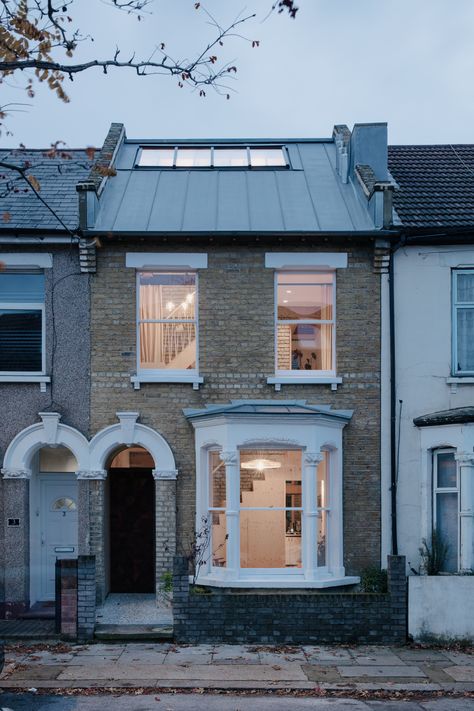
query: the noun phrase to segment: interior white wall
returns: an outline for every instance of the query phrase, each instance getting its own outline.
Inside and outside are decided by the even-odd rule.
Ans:
[[[426,247],[412,246],[399,249],[394,256],[395,292],[397,439],[398,435],[398,400],[403,400],[400,424],[398,497],[397,504],[399,552],[404,555],[413,567],[417,568],[419,561],[418,549],[423,535],[423,497],[429,496],[422,484],[423,457],[421,440],[422,430],[414,426],[413,418],[433,412],[474,404],[474,384],[457,384],[456,388],[446,381],[451,375],[451,274],[453,267],[474,267],[474,248],[467,246],[448,247],[431,245]]]

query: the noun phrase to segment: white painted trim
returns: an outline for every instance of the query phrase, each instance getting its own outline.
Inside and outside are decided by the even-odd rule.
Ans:
[[[207,268],[208,264],[207,254],[203,253],[171,253],[165,252],[147,253],[136,252],[132,253],[126,253],[126,267],[138,269],[198,269]]]
[[[2,472],[5,478],[11,478],[13,472],[23,471],[30,477],[33,458],[35,454],[42,446],[61,445],[69,449],[76,458],[78,469],[89,469],[89,445],[86,438],[78,430],[59,422],[60,417],[59,413],[40,413],[42,421],[24,429],[11,441],[5,453]]]
[[[147,450],[154,460],[155,468],[164,471],[171,471],[176,470],[175,460],[171,449],[166,440],[157,432],[151,428],[135,421],[132,428],[130,424],[130,414],[138,417],[138,413],[117,413],[121,423],[112,425],[98,432],[89,443],[90,455],[90,471],[105,471],[109,456],[119,448],[124,446],[138,445]]]
[[[455,376],[451,377],[447,377],[446,379],[446,383],[448,384],[469,385],[473,385],[474,383],[474,377],[463,376],[453,377]]]
[[[267,384],[289,384],[293,385],[304,384],[341,384],[343,381],[342,377],[330,376],[332,375],[324,376],[310,376],[312,377],[305,376],[294,375],[290,376],[283,376],[267,377]]]
[[[33,375],[25,374],[20,372],[7,375],[3,374],[0,374],[0,382],[11,383],[50,383],[50,376],[42,375]]]
[[[285,253],[273,252],[265,254],[265,267],[277,269],[298,269],[305,270],[317,268],[328,269],[347,268],[348,258],[347,253],[311,252],[299,252]]]
[[[296,589],[300,588],[305,589],[307,588],[320,589],[338,586],[353,585],[360,583],[360,577],[355,576],[327,577],[311,580],[307,580],[300,576],[272,576],[264,577],[262,576],[234,579],[220,577],[210,575],[199,575],[196,582],[200,585],[208,585],[214,587],[253,588],[286,588]],[[190,582],[192,583],[193,579],[191,575]]]
[[[389,306],[390,302],[389,285],[389,274],[381,274],[381,355],[380,359],[381,367],[381,388],[380,392],[381,414],[380,444],[381,472],[381,564],[382,568],[386,566],[387,556],[392,552],[391,529],[391,459],[390,455],[391,449],[391,409],[390,372],[390,317]]]
[[[142,383],[190,383],[196,386],[198,386],[204,382],[204,378],[197,375],[191,375],[187,376],[183,374],[170,375],[163,372],[163,375],[159,374],[155,375],[138,374],[129,378],[134,385],[135,389],[139,389]]]
[[[52,268],[53,264],[52,254],[46,253],[22,253],[0,253],[0,260],[5,264],[7,268]]]

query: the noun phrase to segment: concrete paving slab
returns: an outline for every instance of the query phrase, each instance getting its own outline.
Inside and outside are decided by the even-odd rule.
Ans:
[[[341,676],[335,667],[324,666],[308,664],[305,664],[301,667],[309,680],[314,682],[318,685],[322,683],[333,682],[341,682]]]
[[[94,655],[90,654],[85,655],[81,653],[77,653],[79,654],[75,655],[72,663],[76,665],[87,664],[94,665],[98,663],[107,662],[116,662],[121,658],[121,653],[101,654]]]
[[[71,681],[89,679],[99,680],[130,679],[157,680],[158,686],[161,680],[177,680],[178,684],[183,680],[196,680],[197,685],[202,681],[210,680],[217,681],[224,679],[228,681],[307,681],[307,677],[299,666],[286,664],[278,669],[268,665],[203,665],[195,664],[188,666],[170,665],[139,665],[98,664],[93,666],[70,666],[58,675],[58,679]]]
[[[427,701],[421,701],[420,706],[423,711],[472,711],[474,707],[474,699],[452,698],[446,698],[444,699],[438,699]]]
[[[305,663],[307,660],[305,655],[302,649],[299,652],[285,653],[259,652],[260,662],[264,664],[278,664],[282,662],[293,663],[297,662],[301,663]]]
[[[447,674],[456,681],[463,682],[474,682],[474,666],[469,666],[457,665],[455,666],[446,667],[442,670]]]
[[[34,686],[36,681],[41,680],[53,680],[57,678],[61,672],[65,670],[65,666],[44,665],[35,667],[29,666],[26,668],[21,667],[12,671],[7,677],[9,681],[22,681],[26,680],[32,686]]]
[[[166,652],[155,652],[151,651],[133,652],[125,651],[119,658],[120,665],[127,664],[163,664],[166,657]]]
[[[402,660],[410,662],[429,661],[445,661],[450,659],[445,652],[431,649],[400,649],[393,652]]]
[[[399,665],[395,666],[385,665],[374,666],[370,665],[346,666],[341,666],[336,667],[341,676],[345,678],[371,677],[380,678],[395,678],[399,677],[408,678],[425,678],[426,674],[417,666]]]
[[[364,653],[360,655],[358,651],[354,651],[352,656],[354,661],[362,666],[367,666],[372,665],[377,666],[382,665],[403,666],[404,662],[395,654],[389,650],[383,650],[380,652],[374,652],[366,654]]]
[[[208,645],[206,646],[202,645],[202,647],[196,648],[183,648],[169,651],[166,655],[164,662],[166,665],[197,664],[211,664],[213,657],[212,655],[213,647]]]
[[[260,657],[258,652],[248,652],[241,648],[237,648],[234,652],[232,649],[221,649],[219,645],[212,654],[212,663],[223,664],[261,664]]]
[[[474,666],[474,655],[467,654],[463,652],[450,651],[446,651],[445,653],[448,659],[454,663],[459,664],[465,666]]]
[[[406,701],[402,702],[398,701],[368,701],[366,706],[374,711],[420,711],[420,706],[417,702],[413,701]]]
[[[352,657],[348,649],[333,647],[324,647],[312,645],[303,645],[302,649],[306,656],[307,660],[315,663],[324,662],[338,663],[339,664],[349,662],[347,663],[352,663]]]

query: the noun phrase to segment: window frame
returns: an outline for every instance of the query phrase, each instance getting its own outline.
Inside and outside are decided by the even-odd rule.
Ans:
[[[138,380],[144,382],[148,379],[152,380],[171,381],[195,381],[199,371],[199,277],[197,269],[188,269],[184,267],[180,269],[174,268],[168,268],[164,266],[160,268],[145,267],[136,269],[136,364]],[[170,273],[180,274],[185,273],[191,273],[195,276],[194,320],[183,320],[177,319],[169,320],[157,319],[141,321],[140,316],[140,275],[145,272],[152,272],[165,274]],[[140,355],[140,324],[144,322],[147,323],[171,323],[176,324],[181,323],[194,324],[196,337],[195,340],[196,348],[195,369],[149,369],[141,368]]]
[[[458,377],[474,377],[474,369],[470,370],[462,370],[458,368],[458,326],[457,321],[458,311],[462,309],[474,309],[474,301],[470,302],[459,302],[457,298],[457,284],[458,276],[464,274],[470,274],[474,275],[474,268],[461,268],[452,270],[452,357],[451,375]]]
[[[324,505],[318,506],[319,465],[316,465],[314,486],[316,493],[316,501],[312,504],[307,502],[310,495],[304,460],[305,448],[301,446],[275,445],[258,446],[258,453],[282,451],[295,451],[300,453],[301,479],[301,505],[296,507],[280,506],[259,506],[255,507],[243,506],[240,500],[241,478],[241,453],[255,452],[255,447],[237,445],[237,468],[238,476],[232,477],[233,493],[227,490],[228,480],[226,472],[226,499],[224,507],[211,506],[210,474],[211,470],[212,454],[223,452],[221,445],[213,445],[203,449],[203,475],[197,477],[196,525],[198,530],[203,516],[208,518],[208,524],[211,528],[209,542],[210,547],[207,564],[202,571],[205,577],[206,571],[213,576],[227,578],[227,566],[214,566],[213,560],[212,513],[222,513],[226,518],[226,537],[227,559],[229,554],[229,547],[234,547],[238,552],[237,580],[251,588],[255,581],[278,579],[284,584],[284,580],[304,583],[308,566],[307,553],[308,542],[307,537],[307,518],[317,512],[318,521],[325,516],[325,565],[319,565],[318,537],[316,540],[316,566],[317,576],[324,580],[331,575],[332,559],[335,553],[332,549],[332,529],[334,525],[342,524],[342,515],[339,522],[334,514],[334,505],[332,501],[332,493],[335,486],[341,486],[343,481],[335,482],[334,463],[335,450],[325,447],[321,450],[325,463],[327,488]],[[301,515],[301,530],[300,539],[301,567],[262,568],[242,567],[240,541],[241,531],[240,524],[242,511],[295,511],[299,511]],[[227,524],[227,515],[238,518],[238,540],[230,539]],[[239,500],[238,507],[233,511],[232,499]]]
[[[460,568],[461,539],[460,504],[461,493],[460,488],[460,472],[455,459],[456,453],[456,449],[451,447],[436,448],[432,452],[432,518],[432,531],[437,531],[437,495],[444,494],[455,493],[457,496],[457,553],[456,572],[459,572]],[[441,454],[452,454],[456,464],[456,487],[438,487],[438,456]]]
[[[283,144],[271,144],[267,145],[258,143],[254,144],[249,143],[245,144],[215,144],[210,143],[208,144],[191,144],[171,145],[161,144],[156,146],[144,145],[138,147],[135,159],[134,168],[141,170],[156,170],[171,171],[176,170],[180,171],[187,170],[221,170],[225,171],[246,170],[256,171],[283,170],[287,170],[292,169],[289,153],[287,146]],[[178,151],[181,149],[206,149],[210,150],[210,162],[208,166],[177,166]],[[239,149],[246,150],[247,158],[247,165],[239,166],[214,166],[214,151],[221,149]],[[252,166],[251,161],[251,149],[262,149],[281,150],[286,165],[268,165]],[[146,165],[140,165],[141,156],[144,151],[161,150],[159,149],[174,150],[172,166]]]
[[[8,302],[0,301],[0,311],[41,311],[41,370],[30,371],[22,370],[8,371],[0,370],[0,378],[3,382],[8,379],[17,380],[30,377],[38,377],[46,375],[46,311],[45,307],[46,293],[46,277],[44,269],[29,268],[18,266],[8,267],[8,263],[4,274],[14,273],[18,275],[39,274],[43,276],[44,293],[42,302]]]
[[[336,349],[336,326],[337,322],[336,305],[336,269],[309,268],[305,270],[299,269],[288,269],[282,268],[275,270],[274,281],[274,353],[275,375],[276,379],[291,379],[296,381],[301,380],[308,381],[308,379],[316,380],[320,379],[334,378],[337,372]],[[306,273],[317,274],[330,274],[332,278],[332,320],[310,319],[301,319],[280,321],[278,317],[278,280],[280,275],[289,274],[301,275]],[[331,341],[332,357],[332,368],[329,370],[288,370],[278,369],[278,329],[279,325],[293,325],[296,324],[319,325],[332,325],[332,337]]]

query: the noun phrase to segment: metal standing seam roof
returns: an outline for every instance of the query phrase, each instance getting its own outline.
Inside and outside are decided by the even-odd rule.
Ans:
[[[218,415],[255,416],[266,415],[281,416],[288,415],[307,415],[328,416],[347,421],[351,419],[353,412],[349,410],[332,410],[331,406],[321,405],[313,405],[307,404],[306,400],[292,401],[235,400],[231,400],[230,404],[218,405],[207,405],[202,409],[197,409],[187,408],[182,410],[187,419],[194,419],[210,417]]]
[[[332,139],[297,142],[272,141],[271,145],[286,145],[291,163],[291,169],[181,169],[135,168],[136,156],[140,146],[139,142],[125,140],[120,149],[115,166],[118,174],[109,179],[99,202],[99,209],[95,225],[88,230],[94,233],[114,232],[121,233],[232,233],[369,232],[375,230],[374,224],[352,184],[343,184],[336,172],[336,148]],[[265,145],[265,141],[259,141],[259,145]],[[218,142],[209,141],[210,146]]]
[[[35,177],[39,184],[41,196],[71,230],[77,229],[79,220],[76,186],[79,181],[86,179],[94,163],[83,149],[65,151],[71,158],[51,158],[47,156],[47,150],[0,149],[0,160],[22,167],[26,164],[30,166],[28,172]],[[64,231],[62,225],[28,187],[25,181],[17,180],[18,174],[14,171],[10,171],[0,168],[0,212],[8,217],[0,220],[0,224],[3,229],[38,229],[46,231]],[[19,192],[6,189],[7,183],[13,181]]]
[[[474,144],[455,145],[411,145],[389,146],[388,151],[389,170],[400,187],[394,194],[394,206],[404,226],[416,228],[474,228]]]

